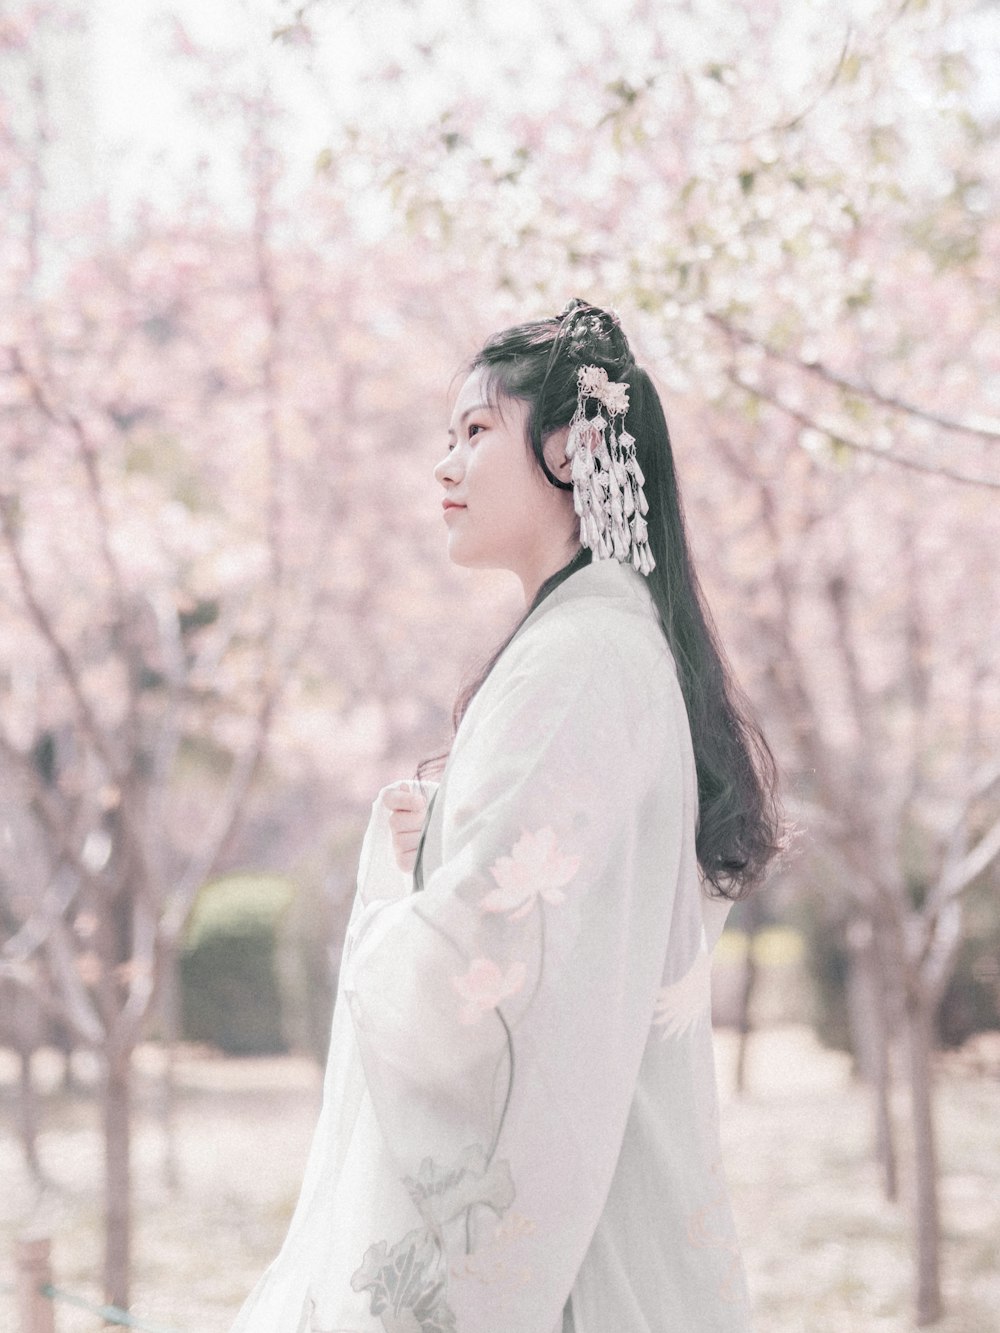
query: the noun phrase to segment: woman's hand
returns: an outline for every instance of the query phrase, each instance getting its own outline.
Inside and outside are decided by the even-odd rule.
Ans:
[[[416,783],[401,781],[390,785],[383,793],[383,804],[391,811],[389,822],[393,838],[393,849],[397,864],[402,871],[410,874],[414,867],[428,803]]]

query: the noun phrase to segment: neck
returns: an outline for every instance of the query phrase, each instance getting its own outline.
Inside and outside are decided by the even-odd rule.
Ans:
[[[556,552],[548,552],[528,566],[527,565],[515,571],[521,581],[524,597],[524,604],[526,609],[531,606],[540,588],[545,581],[571,561],[574,557],[582,549],[578,541],[574,541]]]

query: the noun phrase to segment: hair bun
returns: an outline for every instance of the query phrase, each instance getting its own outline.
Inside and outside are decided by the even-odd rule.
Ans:
[[[635,362],[619,320],[615,313],[574,298],[567,305],[560,315],[561,326],[559,336],[570,356],[581,363],[597,363],[616,374],[625,374],[634,367]]]

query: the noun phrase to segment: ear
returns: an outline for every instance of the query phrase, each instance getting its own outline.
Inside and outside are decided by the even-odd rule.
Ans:
[[[568,482],[571,477],[571,460],[567,458],[565,452],[569,434],[569,425],[553,431],[545,439],[543,443],[543,452],[547,465],[554,476],[563,481]]]

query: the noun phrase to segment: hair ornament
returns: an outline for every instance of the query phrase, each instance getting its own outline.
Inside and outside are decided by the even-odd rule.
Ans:
[[[566,456],[571,462],[574,509],[580,521],[580,543],[590,548],[595,559],[614,558],[647,576],[656,565],[648,544],[645,516],[649,508],[643,488],[645,479],[636,458],[636,441],[623,427],[629,404],[629,384],[609,381],[606,369],[588,364],[578,370],[578,398],[567,441]],[[587,416],[588,404],[598,404],[595,415]]]

